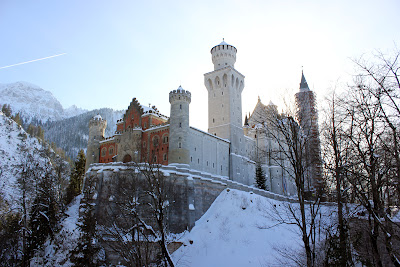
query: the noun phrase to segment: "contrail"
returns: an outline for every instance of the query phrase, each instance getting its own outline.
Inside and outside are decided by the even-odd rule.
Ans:
[[[42,58],[32,60],[24,62],[14,64],[6,66],[0,67],[0,69],[2,69],[11,67],[19,65],[21,65],[33,62],[47,59],[56,57],[61,56],[67,54],[65,53],[61,53],[63,54],[59,54],[55,55]]]

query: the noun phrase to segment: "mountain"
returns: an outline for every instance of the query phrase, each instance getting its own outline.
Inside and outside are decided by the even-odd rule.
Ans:
[[[8,104],[11,106],[13,114],[19,113],[24,118],[25,122],[29,123],[33,120],[38,121],[43,123],[47,121],[55,121],[81,114],[88,111],[73,106],[67,109],[64,109],[59,101],[55,98],[51,92],[47,91],[36,85],[25,82],[15,82],[17,83],[5,84],[0,84],[0,104]]]
[[[73,159],[76,157],[80,149],[86,150],[88,137],[88,124],[90,119],[99,113],[108,123],[105,134],[107,136],[112,136],[116,129],[116,124],[117,120],[122,118],[124,111],[116,111],[106,108],[89,111],[79,108],[74,105],[66,109],[64,109],[59,101],[53,96],[51,92],[45,90],[38,86],[25,82],[17,82],[9,84],[0,84],[0,104],[10,104],[13,114],[19,113],[25,126],[30,123],[43,127],[45,134],[45,139],[54,143],[65,151],[67,155]]]
[[[43,124],[43,127],[45,135],[45,139],[54,143],[65,151],[67,155],[73,159],[76,157],[80,149],[86,151],[88,138],[89,129],[88,126],[90,119],[99,114],[101,115],[103,119],[107,120],[107,127],[105,132],[105,136],[112,136],[116,130],[116,124],[117,120],[121,119],[125,111],[118,111],[108,108],[104,108],[91,111],[72,117],[56,121],[49,121]]]

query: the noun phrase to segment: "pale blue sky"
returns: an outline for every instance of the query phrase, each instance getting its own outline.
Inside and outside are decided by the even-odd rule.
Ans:
[[[156,105],[162,113],[169,115],[168,93],[182,84],[183,88],[192,92],[191,124],[207,131],[207,91],[204,86],[203,74],[213,70],[210,49],[224,39],[238,49],[236,69],[246,76],[243,94],[243,112],[252,111],[259,95],[264,103],[273,102],[281,104],[282,94],[291,94],[298,89],[302,65],[308,82],[320,100],[337,81],[345,82],[353,69],[350,59],[378,49],[388,53],[400,44],[400,1],[393,0],[369,1],[265,1],[116,1],[30,1],[0,0],[0,67],[63,53],[65,55],[14,67],[0,69],[0,84],[26,80],[52,92],[66,108],[75,103],[79,107],[90,109],[105,107],[124,110],[135,96],[143,104]]]

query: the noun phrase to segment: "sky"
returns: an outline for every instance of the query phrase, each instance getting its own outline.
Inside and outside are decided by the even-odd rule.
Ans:
[[[224,40],[238,49],[235,68],[246,77],[242,100],[243,115],[253,110],[259,96],[265,105],[271,101],[278,104],[280,110],[284,108],[282,99],[293,95],[299,89],[302,68],[311,89],[317,94],[319,105],[323,105],[323,100],[332,88],[339,87],[344,91],[355,71],[352,60],[379,50],[390,55],[400,44],[400,0],[371,0],[336,1],[306,0],[302,1],[236,0],[223,1],[213,0],[191,1],[134,1],[103,1],[85,0],[56,1],[46,0],[28,1],[0,0],[0,83],[10,83],[24,81],[35,84],[53,93],[65,108],[74,105],[89,110],[106,107],[119,110],[127,108],[134,96],[144,105],[155,105],[163,114],[170,116],[168,93],[180,86],[192,93],[192,101],[190,107],[190,124],[207,132],[207,91],[204,85],[204,74],[213,70],[210,49]],[[28,61],[33,62],[11,66]]]

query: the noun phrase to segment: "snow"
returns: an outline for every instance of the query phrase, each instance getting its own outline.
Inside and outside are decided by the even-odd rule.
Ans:
[[[195,210],[195,208],[193,204],[189,204],[189,210]]]
[[[63,266],[67,267],[72,266],[72,263],[69,261],[70,253],[75,247],[80,234],[78,226],[80,200],[81,201],[83,195],[80,195],[75,198],[67,209],[65,213],[67,215],[65,219],[62,220],[61,225],[61,230],[57,233],[52,241],[48,240],[46,241],[44,255],[36,255],[36,257],[32,259],[31,266]],[[43,263],[44,260],[46,264]]]
[[[0,111],[0,193],[11,210],[16,209],[20,194],[17,184],[17,178],[21,169],[20,166],[26,158],[26,152],[20,150],[24,147],[30,152],[33,157],[44,164],[45,159],[40,157],[40,152],[43,148],[36,138],[32,137],[23,130],[22,127],[17,124],[12,120],[8,118]]]
[[[281,266],[282,251],[294,255],[302,252],[302,242],[296,225],[282,224],[278,223],[273,217],[268,215],[274,205],[283,210],[283,206],[288,203],[269,199],[258,195],[237,190],[227,189],[220,194],[208,210],[196,223],[193,229],[179,240],[183,244],[172,256],[178,267],[189,266],[193,267],[208,266]]]
[[[102,118],[100,114],[97,114],[97,115],[93,117],[93,119],[98,120],[102,120]]]
[[[43,89],[36,85],[25,82],[15,82],[17,83],[4,84],[0,84],[0,104],[10,104],[13,114],[20,113],[21,116],[29,122],[33,119],[36,119],[42,122],[59,120],[75,116],[88,111],[73,106],[64,110],[60,102],[54,97],[52,93]]]

